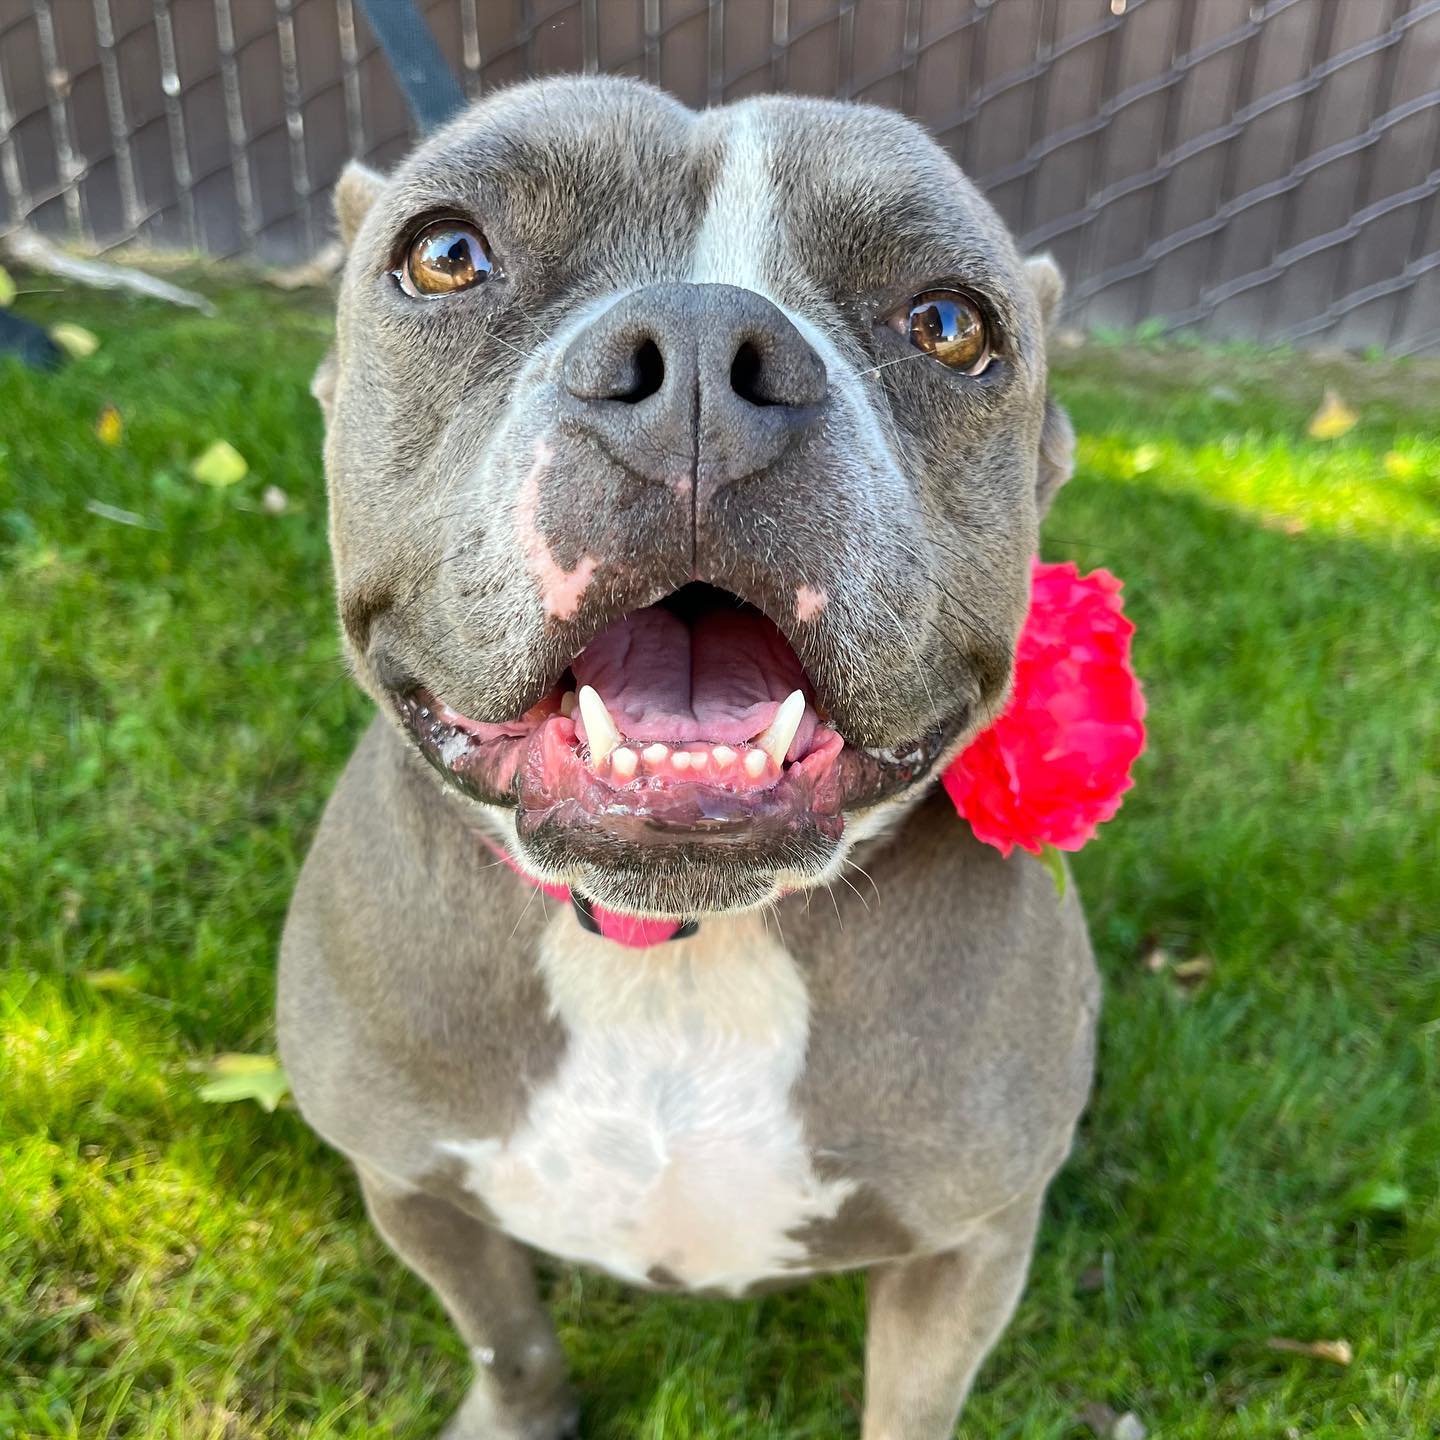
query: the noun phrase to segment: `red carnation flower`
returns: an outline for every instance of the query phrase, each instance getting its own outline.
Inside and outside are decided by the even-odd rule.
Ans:
[[[1017,645],[1014,687],[1006,712],[966,748],[944,773],[943,785],[977,837],[1008,856],[1016,844],[1038,856],[1047,845],[1066,851],[1079,850],[1115,812],[1132,783],[1130,768],[1145,746],[1144,697],[1129,660],[1133,623],[1123,615],[1119,580],[1102,568],[1082,577],[1072,563],[1049,564],[1033,561],[1031,605]]]

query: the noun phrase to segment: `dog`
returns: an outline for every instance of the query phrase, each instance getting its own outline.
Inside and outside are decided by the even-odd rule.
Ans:
[[[1048,257],[1022,260],[998,215],[937,145],[905,117],[864,105],[768,95],[698,113],[639,81],[575,77],[525,83],[487,97],[423,143],[387,178],[353,164],[338,183],[335,208],[346,249],[334,346],[318,371],[340,628],[350,667],[379,710],[332,795],[295,891],[282,943],[278,1020],[282,1057],[306,1121],[354,1164],[372,1223],[447,1308],[475,1363],[475,1380],[444,1434],[454,1440],[551,1440],[579,1434],[578,1408],[532,1278],[531,1249],[650,1288],[734,1295],[843,1269],[869,1273],[863,1440],[943,1440],[975,1376],[1021,1294],[1047,1184],[1065,1158],[1090,1085],[1099,989],[1080,904],[1037,863],[978,844],[936,783],[945,765],[1006,703],[1040,517],[1069,472],[1073,433],[1047,392],[1045,342],[1063,287]]]

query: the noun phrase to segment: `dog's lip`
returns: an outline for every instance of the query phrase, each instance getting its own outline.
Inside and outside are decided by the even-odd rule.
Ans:
[[[912,745],[886,749],[849,745],[837,731],[822,725],[808,751],[785,764],[780,775],[765,786],[738,788],[703,779],[668,779],[660,785],[645,777],[619,784],[596,774],[585,762],[573,720],[560,713],[560,694],[551,694],[515,722],[488,725],[468,721],[426,687],[416,685],[392,692],[393,707],[425,759],[455,788],[481,802],[519,808],[532,824],[543,822],[612,832],[618,840],[681,838],[722,840],[737,835],[813,824],[838,838],[845,813],[897,794],[925,777],[964,719],[938,725]]]

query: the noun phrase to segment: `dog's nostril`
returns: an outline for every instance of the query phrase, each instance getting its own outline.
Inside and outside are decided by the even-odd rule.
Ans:
[[[776,403],[773,399],[763,394],[760,389],[763,361],[760,353],[753,343],[747,340],[739,346],[732,361],[730,376],[731,389],[737,396],[756,406],[766,406]]]
[[[626,403],[637,404],[658,393],[663,386],[665,371],[663,355],[653,339],[647,338],[637,348],[632,358],[629,388],[611,397]]]

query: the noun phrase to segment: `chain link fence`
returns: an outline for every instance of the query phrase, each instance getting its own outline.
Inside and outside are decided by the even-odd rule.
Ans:
[[[848,97],[900,108],[925,123],[988,192],[1028,249],[1050,248],[1071,280],[1069,317],[1080,326],[1129,326],[1152,319],[1222,337],[1381,347],[1397,355],[1440,352],[1440,0],[707,0],[421,0],[420,9],[470,97],[530,74],[604,70],[647,78],[699,106],[774,88]],[[351,155],[385,168],[414,142],[413,121],[356,0],[0,0],[0,233],[24,225],[101,251],[130,242],[290,263],[315,253],[330,233],[328,190]]]

